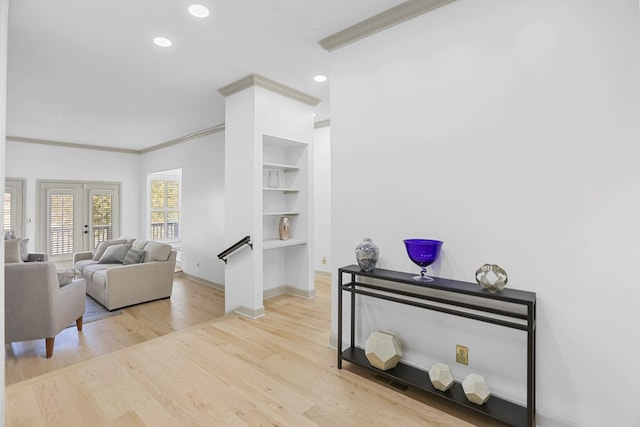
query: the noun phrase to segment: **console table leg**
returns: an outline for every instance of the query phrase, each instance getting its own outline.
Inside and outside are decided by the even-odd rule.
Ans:
[[[337,368],[340,369],[342,368],[342,327],[343,329],[342,320],[343,315],[342,298],[342,275],[343,274],[339,273],[338,280],[338,291],[337,324]]]
[[[351,338],[350,344],[351,348],[355,348],[355,307],[356,295],[355,293],[351,293],[351,309],[350,318],[351,322],[350,329],[350,340]],[[351,283],[355,283],[355,275],[352,275],[351,279]]]

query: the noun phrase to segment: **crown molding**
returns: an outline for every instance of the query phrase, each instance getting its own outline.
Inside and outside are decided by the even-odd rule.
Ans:
[[[224,123],[184,136],[150,147],[145,149],[139,150],[139,154],[142,154],[168,147],[192,140],[200,137],[219,132],[224,131],[225,127]]]
[[[37,144],[80,149],[100,150],[101,151],[118,152],[132,154],[140,154],[140,150],[127,149],[123,148],[111,147],[94,145],[74,143],[50,140],[32,138],[13,136],[6,135],[6,140],[10,141]]]
[[[6,136],[7,141],[47,145],[80,149],[86,149],[102,151],[117,152],[132,154],[143,154],[176,145],[211,134],[221,132],[225,130],[225,122],[217,125],[162,143],[144,149],[138,150],[94,145],[73,143],[60,141],[13,136]],[[314,129],[330,126],[329,119],[320,121],[314,123]]]
[[[416,17],[452,2],[456,0],[409,0],[370,18],[347,28],[323,39],[318,42],[326,51],[332,51],[342,47],[348,44],[367,37],[378,32]]]
[[[243,90],[254,86],[258,86],[284,96],[309,105],[314,106],[318,105],[320,101],[319,99],[292,88],[272,80],[266,78],[257,74],[250,74],[250,75],[218,89],[218,92],[225,97],[232,95]]]
[[[322,128],[331,126],[330,125],[330,121],[331,120],[328,119],[324,120],[318,121],[314,123],[314,129]]]
[[[204,136],[225,130],[225,124],[224,123],[184,136],[147,148],[138,150],[96,145],[82,144],[59,141],[13,136],[7,136],[5,140],[9,141],[46,145],[79,149],[85,149],[132,154],[142,154],[171,146]]]

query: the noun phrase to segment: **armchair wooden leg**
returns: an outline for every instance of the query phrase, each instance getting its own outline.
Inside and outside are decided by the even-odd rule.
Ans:
[[[83,318],[81,315],[77,320],[76,318],[76,323],[78,331],[82,331],[83,325]]]
[[[50,337],[52,338],[46,338],[46,358],[51,358],[53,353],[55,337]]]

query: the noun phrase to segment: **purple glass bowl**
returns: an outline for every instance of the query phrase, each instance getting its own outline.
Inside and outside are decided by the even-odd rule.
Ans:
[[[426,267],[433,263],[437,258],[440,252],[443,242],[438,240],[422,239],[405,239],[404,242],[409,258],[416,264],[421,267],[421,275],[414,277],[415,280],[422,281],[432,281],[433,279],[425,275],[426,273]]]

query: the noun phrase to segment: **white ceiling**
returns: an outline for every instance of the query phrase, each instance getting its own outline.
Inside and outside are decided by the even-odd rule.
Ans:
[[[399,0],[328,0],[316,1],[294,0],[14,0],[10,2],[8,61],[7,136],[141,150],[224,123],[224,99],[216,90],[253,72],[321,99],[315,120],[329,119],[329,82],[322,84],[313,82],[313,75],[329,73],[329,54],[316,43],[324,38],[403,2]],[[212,14],[204,19],[193,18],[186,9],[193,3],[205,4]],[[158,34],[173,40],[172,48],[159,48],[151,42]]]

